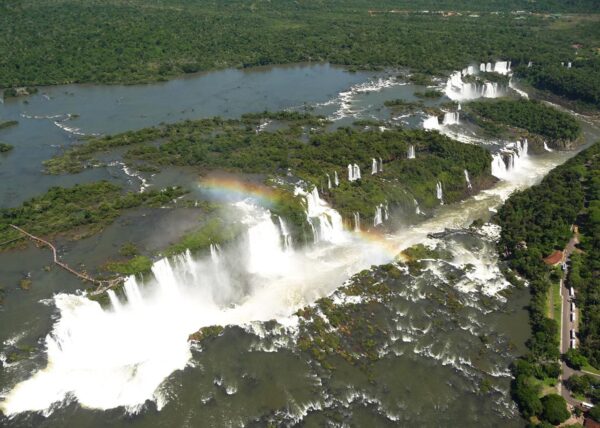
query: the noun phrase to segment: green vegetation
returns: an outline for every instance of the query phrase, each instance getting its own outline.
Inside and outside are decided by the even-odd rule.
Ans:
[[[28,290],[30,289],[32,284],[32,280],[29,278],[22,278],[19,282],[19,287],[23,290]]]
[[[194,341],[199,342],[210,339],[213,339],[217,337],[224,331],[224,327],[216,325],[214,326],[210,326],[204,327],[189,336],[188,341]]]
[[[586,374],[581,376],[577,375],[573,375],[567,380],[566,385],[573,394],[591,400],[592,403],[596,404],[600,404],[600,380],[597,378]]]
[[[11,151],[14,147],[12,145],[0,142],[0,153],[3,153]]]
[[[564,355],[563,357],[566,363],[571,367],[577,370],[580,370],[589,363],[586,358],[578,349],[569,349]]]
[[[542,415],[542,419],[554,425],[559,425],[570,417],[570,413],[567,408],[565,399],[559,395],[555,394],[551,394],[544,396],[541,400],[543,407]]]
[[[469,194],[464,178],[464,169],[468,170],[474,187],[478,189],[490,185],[493,180],[490,174],[491,157],[485,149],[460,143],[434,132],[398,129],[385,131],[344,128],[329,132],[325,131],[323,118],[305,115],[267,113],[246,115],[240,120],[225,120],[218,118],[190,121],[95,139],[74,147],[60,156],[46,162],[46,168],[52,173],[81,171],[87,164],[96,164],[92,157],[95,153],[119,147],[131,146],[123,156],[134,168],[141,164],[159,167],[167,165],[197,166],[202,173],[217,169],[235,172],[263,174],[269,176],[286,176],[289,171],[306,182],[318,187],[322,195],[348,220],[356,211],[364,218],[372,218],[377,204],[412,204],[415,197],[424,209],[439,205],[435,191],[437,182],[442,181],[445,202],[458,201]],[[303,232],[306,219],[299,199],[280,194],[272,212],[291,221],[296,230],[295,237]],[[273,132],[256,132],[257,126],[266,118],[276,118],[282,126]],[[350,163],[359,165],[363,172],[361,181],[347,182],[347,167]],[[369,174],[373,158],[382,158],[384,171],[375,175]],[[332,177],[336,171],[341,181],[339,186],[328,190],[326,173]],[[413,144],[417,153],[416,159],[407,160],[407,150]],[[312,124],[313,130],[306,134],[305,124]]]
[[[0,130],[3,129],[18,125],[18,121],[14,120],[9,120],[11,121],[6,121],[0,122]]]
[[[181,253],[189,249],[192,252],[206,249],[212,244],[220,245],[230,241],[237,237],[243,230],[239,224],[234,224],[226,223],[220,218],[213,218],[209,220],[197,230],[186,234],[180,241],[172,245],[165,251],[165,255],[172,255]]]
[[[407,101],[403,99],[393,99],[384,101],[384,105],[391,108],[395,109],[411,111],[418,109],[423,107],[423,101],[413,102]]]
[[[0,6],[0,28],[4,28],[4,36],[0,42],[0,87],[81,82],[143,82],[160,80],[204,70],[312,61],[327,61],[356,68],[407,66],[424,75],[459,69],[469,63],[510,57],[514,62],[555,63],[574,55],[573,40],[584,45],[577,53],[583,57],[590,56],[597,45],[596,21],[589,19],[571,20],[567,17],[509,13],[514,10],[597,12],[597,5],[591,0],[573,2],[512,0],[508,2],[465,0],[458,2],[445,1],[337,0],[325,2],[284,0],[280,2],[231,0],[225,3],[212,0],[131,0],[126,2],[91,0],[3,2]],[[427,13],[421,11],[460,10],[477,11],[477,17],[470,17],[468,13],[446,15],[437,12]]]
[[[497,249],[511,268],[529,281],[532,298],[529,307],[530,319],[533,335],[527,344],[530,352],[513,363],[512,370],[515,377],[512,387],[513,396],[525,417],[540,415],[539,398],[540,390],[534,387],[535,379],[543,379],[555,374],[547,372],[548,365],[555,365],[559,355],[558,344],[558,323],[546,316],[547,293],[558,275],[555,270],[545,265],[542,259],[556,249],[563,249],[573,234],[571,226],[578,223],[586,262],[582,262],[573,271],[580,276],[585,267],[586,281],[575,282],[583,307],[580,331],[585,332],[580,334],[581,341],[580,350],[591,362],[598,352],[598,336],[596,332],[600,331],[600,323],[596,317],[598,299],[594,297],[589,301],[590,309],[585,309],[588,295],[597,296],[600,291],[600,284],[592,278],[598,277],[600,216],[596,212],[600,199],[600,144],[596,143],[548,174],[540,184],[511,196],[495,217],[495,221],[503,228]],[[572,264],[578,259],[575,253],[571,256]],[[566,358],[573,356],[572,351]]]
[[[580,103],[586,108],[600,108],[600,60],[597,56],[584,59],[578,59],[573,61],[571,69],[561,65],[560,61],[555,60],[551,62],[536,63],[530,68],[522,67],[516,69],[517,74],[523,77],[532,84],[536,88],[549,91],[555,94]]]
[[[416,92],[413,94],[417,97],[422,98],[428,98],[432,99],[439,98],[445,94],[439,90],[431,89],[424,92]]]
[[[466,104],[465,109],[486,121],[491,121],[497,124],[502,124],[510,127],[523,129],[531,133],[550,139],[551,141],[562,140],[568,141],[575,140],[581,136],[581,127],[573,116],[536,101],[522,99],[516,100],[501,99],[490,101],[477,101]]]
[[[32,95],[38,92],[38,89],[34,87],[19,87],[17,88],[8,88],[4,90],[3,94],[4,98],[8,99],[9,98]]]
[[[600,422],[600,405],[596,405],[591,409],[590,410],[588,414],[594,420],[598,422]]]
[[[20,207],[0,209],[0,242],[8,241],[19,237],[20,233],[8,225],[13,224],[37,236],[47,236],[62,233],[67,233],[72,237],[77,239],[92,235],[114,221],[124,209],[142,206],[161,206],[169,203],[175,198],[185,193],[178,187],[161,190],[151,190],[144,193],[122,193],[120,187],[105,181],[94,183],[77,185],[71,188],[52,187],[44,195],[33,198],[23,203]]]
[[[114,261],[107,263],[105,267],[108,271],[125,275],[133,275],[150,272],[153,264],[152,260],[145,256],[138,255],[126,261]]]
[[[119,250],[119,254],[124,257],[130,257],[135,256],[139,254],[139,251],[136,245],[132,242],[127,242],[123,244]]]

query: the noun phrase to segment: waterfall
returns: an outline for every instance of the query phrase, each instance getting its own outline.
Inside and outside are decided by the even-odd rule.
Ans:
[[[408,149],[408,153],[407,155],[408,159],[415,159],[415,149],[414,145],[410,145]]]
[[[459,124],[459,117],[460,115],[458,111],[454,112],[448,112],[444,113],[443,124],[444,125],[452,125]]]
[[[434,115],[430,115],[424,120],[423,124],[423,128],[427,130],[440,130],[441,128],[440,126],[438,117]]]
[[[527,68],[531,68],[533,65],[532,61],[529,61],[527,67]]]
[[[353,164],[349,164],[348,167],[348,177],[349,181],[353,181],[360,180],[361,178],[361,174],[359,166],[357,164],[351,165]]]
[[[210,244],[210,250],[211,258],[214,264],[218,264],[220,260],[220,247],[216,244]]]
[[[296,187],[295,194],[299,194],[305,197],[307,208],[307,219],[313,231],[314,242],[319,242],[324,241],[337,243],[344,241],[343,224],[341,215],[320,198],[317,188],[315,186],[309,194]]]
[[[337,171],[334,171],[334,182],[336,187],[340,186],[339,185],[339,180],[338,176]]]
[[[332,187],[332,185],[330,177],[328,173],[326,173],[327,179],[328,190],[329,189],[333,188]]]
[[[464,171],[465,178],[467,185],[467,186],[470,191],[472,189],[472,185],[470,181],[469,174],[466,168]]]
[[[502,96],[504,91],[499,88],[497,82],[487,82],[483,83],[473,82],[467,82],[463,81],[463,77],[472,73],[464,74],[464,69],[463,72],[458,71],[451,74],[446,83],[445,93],[450,99],[459,101],[464,100],[469,100],[483,97],[492,98]],[[504,74],[509,74],[510,62],[498,61],[498,69]],[[491,62],[488,65],[482,63],[480,67],[480,71],[487,71],[488,66],[492,68]]]
[[[499,74],[506,75],[510,73],[511,71],[511,62],[509,61],[496,61],[494,65],[493,70],[494,72]]]
[[[354,212],[353,217],[354,215],[354,230],[355,232],[359,232],[361,230],[360,225],[360,215],[358,212]]]
[[[523,162],[528,156],[528,143],[527,139],[522,139],[524,140],[509,144],[499,152],[493,155],[492,164],[492,175],[498,178],[506,180],[510,177],[510,173],[521,166]]]
[[[257,223],[248,228],[247,234],[248,246],[249,250],[248,252],[247,271],[254,274],[263,273],[271,274],[285,272],[289,263],[289,258],[284,249],[280,228],[276,226],[272,220],[270,212],[265,210],[262,214]]]
[[[383,207],[383,220],[386,221],[389,219],[389,207],[387,201],[386,203]]]
[[[119,299],[113,290],[108,290],[107,293],[112,306],[116,312],[120,311],[122,309],[122,305]]]
[[[422,214],[417,200],[413,198],[413,200],[415,208],[415,213],[418,215]]]
[[[379,156],[378,161],[376,158],[372,158],[372,169],[371,174],[374,175],[378,173],[383,172],[383,164],[381,156],[380,158]]]
[[[549,148],[546,141],[544,141],[543,145],[544,149],[548,152],[553,152],[553,150]]]
[[[292,237],[289,231],[285,222],[281,216],[278,216],[278,217],[283,244],[284,251],[287,251],[293,248],[292,245]]]
[[[568,68],[570,69],[572,67],[572,63],[570,62],[568,62],[567,67]]]
[[[354,164],[353,169],[354,175],[354,179],[356,180],[360,180],[361,178],[361,172],[359,166],[356,164]]]
[[[483,89],[481,95],[485,98],[494,98],[498,96],[498,83],[496,82],[485,82],[483,86]]]
[[[375,212],[373,224],[374,227],[378,226],[378,225],[383,223],[383,211],[382,213],[383,206],[384,205],[380,204],[375,207]]]
[[[443,205],[443,193],[442,184],[439,180],[436,185],[436,196],[439,201],[440,199],[440,204]]]

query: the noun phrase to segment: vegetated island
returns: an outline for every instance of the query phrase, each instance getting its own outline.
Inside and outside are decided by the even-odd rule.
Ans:
[[[561,150],[572,149],[583,143],[583,138],[581,126],[573,116],[538,101],[522,99],[493,99],[495,100],[475,101],[464,104],[464,109],[468,116],[488,133],[497,136],[508,134],[517,138],[528,138],[530,146],[539,152],[544,151],[544,143],[547,148]]]
[[[576,295],[575,302],[579,309],[578,350],[570,350],[563,358],[576,369],[587,368],[593,371],[600,366],[600,263],[600,143],[596,143],[549,173],[540,184],[511,196],[495,216],[495,221],[503,228],[497,249],[514,273],[508,272],[508,278],[514,283],[521,283],[518,275],[528,281],[531,294],[529,309],[532,335],[527,344],[530,352],[514,362],[511,369],[515,378],[512,387],[512,394],[524,417],[541,419],[552,424],[558,424],[568,417],[564,400],[553,396],[561,369],[559,362],[560,312],[556,313],[549,306],[552,292],[556,296],[562,274],[560,267],[547,264],[543,259],[557,251],[562,251],[573,236],[573,225],[578,226],[580,243],[571,255],[567,287],[574,287]],[[600,382],[596,379],[576,376],[565,383],[572,391],[584,400],[600,406]],[[551,413],[561,416],[548,418]]]
[[[89,140],[46,162],[46,168],[51,173],[77,172],[90,165],[96,165],[93,155],[120,147],[126,148],[123,156],[130,167],[159,169],[166,166],[194,166],[201,175],[215,170],[236,173],[264,174],[268,178],[279,178],[286,182],[278,199],[281,203],[271,208],[274,214],[283,216],[290,222],[295,242],[303,242],[311,233],[300,198],[293,197],[293,184],[299,180],[306,184],[306,192],[314,188],[340,213],[349,226],[357,213],[366,224],[372,224],[378,206],[385,204],[391,209],[400,206],[410,207],[413,213],[417,202],[424,211],[438,206],[440,201],[436,193],[438,186],[442,186],[444,203],[458,201],[481,189],[488,187],[496,181],[491,175],[491,155],[483,148],[458,142],[435,132],[398,129],[388,130],[343,128],[328,132],[324,118],[304,113],[278,112],[243,115],[239,120],[226,120],[218,118],[189,121]],[[360,168],[361,178],[354,181],[348,180],[348,164]],[[275,130],[261,130],[261,126],[269,123]],[[465,179],[465,169],[470,177],[471,188]],[[416,158],[410,159],[408,155],[412,147]],[[339,186],[334,182],[337,174]]]

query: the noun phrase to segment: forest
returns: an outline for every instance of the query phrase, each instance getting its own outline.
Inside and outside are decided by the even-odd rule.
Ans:
[[[80,239],[98,232],[111,223],[126,209],[142,206],[161,206],[167,204],[175,198],[185,193],[181,188],[168,188],[161,190],[152,190],[142,193],[123,193],[120,186],[104,181],[88,184],[78,184],[71,188],[53,187],[44,194],[24,202],[21,206],[14,208],[0,208],[0,244],[18,238],[22,235],[8,225],[12,224],[18,226],[30,233],[39,236],[46,237],[61,233],[66,233],[75,238]],[[20,241],[16,241],[10,245],[3,245],[0,250],[4,250],[18,245]]]
[[[578,57],[585,58],[593,56],[593,48],[598,45],[597,3],[592,0],[573,2],[512,0],[508,2],[464,0],[457,2],[367,0],[331,1],[244,1],[132,0],[125,2],[92,0],[36,1],[9,1],[0,3],[0,26],[4,30],[0,42],[0,88],[89,82],[104,83],[133,83],[158,81],[200,71],[302,62],[329,62],[355,69],[369,69],[401,66],[426,75],[442,75],[473,62],[511,59],[514,67],[531,61],[535,64],[556,64]],[[550,11],[592,14],[573,16],[540,13]],[[584,47],[576,51],[572,46],[574,42]]]
[[[485,120],[515,128],[519,128],[546,138],[550,140],[563,140],[570,141],[575,140],[581,136],[581,127],[575,118],[571,115],[546,105],[538,101],[522,99],[515,100],[507,99],[498,99],[494,100],[478,101],[467,103],[464,108]]]
[[[600,109],[600,58],[596,57],[574,60],[570,69],[565,61],[550,63],[534,64],[531,68],[524,67],[516,68],[517,75],[522,76],[536,88],[549,91],[555,94],[579,102],[583,107]]]
[[[598,280],[600,253],[599,249],[600,199],[600,143],[596,143],[549,173],[540,184],[512,195],[498,212],[494,219],[503,228],[497,248],[502,257],[515,272],[528,281],[531,294],[529,309],[532,337],[528,342],[529,353],[514,362],[512,368],[515,379],[512,386],[512,393],[524,416],[529,417],[543,414],[543,405],[539,396],[542,386],[555,383],[560,369],[557,362],[559,355],[558,322],[547,317],[547,295],[552,283],[559,280],[560,272],[545,265],[542,259],[556,249],[563,249],[572,235],[571,227],[574,223],[580,226],[582,256],[575,254],[571,261],[571,267],[574,271],[569,279],[579,294],[577,301],[582,309],[580,325],[580,350],[593,364],[597,364],[600,339],[600,320],[597,306],[600,284]]]
[[[267,177],[286,177],[289,173],[309,184],[308,191],[314,186],[348,220],[357,212],[365,219],[372,219],[378,204],[413,206],[415,198],[425,210],[440,204],[436,196],[436,183],[442,182],[445,202],[458,201],[471,194],[464,177],[464,170],[468,170],[474,191],[492,185],[490,153],[481,147],[463,144],[435,132],[399,129],[383,131],[348,128],[327,130],[327,123],[321,118],[305,114],[265,112],[261,114],[244,115],[240,120],[225,120],[218,118],[189,121],[89,140],[46,162],[46,167],[49,173],[78,172],[87,166],[98,164],[93,159],[93,154],[119,147],[127,147],[123,158],[135,169],[158,168],[168,165],[196,167],[201,174],[215,169],[239,173],[263,174]],[[362,173],[361,180],[350,182],[347,178],[347,164],[359,165]],[[372,159],[380,160],[383,170],[371,175]],[[259,125],[271,119],[274,131],[259,131]],[[329,188],[327,173],[332,181],[336,172],[341,184]],[[406,159],[410,145],[415,147],[416,159]]]

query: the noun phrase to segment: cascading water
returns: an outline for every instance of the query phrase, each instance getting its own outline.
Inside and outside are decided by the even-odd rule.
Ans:
[[[281,216],[278,216],[278,217],[283,244],[284,250],[288,251],[292,249],[292,237],[285,222]]]
[[[357,164],[351,165],[353,164],[349,164],[348,167],[348,180],[352,182],[353,181],[360,180],[361,178],[361,174],[359,166]]]
[[[408,159],[415,159],[415,149],[414,145],[410,145],[408,149],[408,151],[407,155]]]
[[[413,199],[414,204],[415,208],[415,213],[418,215],[422,214],[422,213],[419,206],[418,201],[415,199]]]
[[[337,171],[334,171],[334,182],[336,187],[340,186],[339,185],[339,180],[338,176]]]
[[[545,140],[543,144],[544,150],[546,150],[548,152],[552,152],[555,150],[550,149],[548,146],[546,141]]]
[[[305,193],[301,188],[296,188],[295,195],[304,195],[307,207],[307,219],[312,228],[314,236],[314,242],[319,242],[324,241],[337,243],[343,242],[345,238],[343,228],[343,223],[341,215],[320,198],[317,188],[316,187],[309,193]]]
[[[464,82],[463,77],[469,76],[477,74],[474,67],[467,67],[469,68],[452,73],[447,81],[445,92],[448,97],[453,100],[470,100],[483,97],[488,98],[495,98],[503,95],[504,91],[499,88],[497,82],[487,82],[483,83],[475,82]],[[510,74],[510,62],[504,61],[498,61],[493,65],[490,63],[480,65],[480,72],[496,72],[502,74]]]
[[[492,156],[492,175],[503,180],[508,180],[512,174],[524,164],[528,156],[528,143],[527,139],[522,139],[524,140],[508,144],[499,152]]]
[[[379,157],[379,172],[383,172],[383,162],[381,157]]]
[[[383,204],[376,205],[373,225],[375,227],[383,223]]]
[[[423,128],[427,130],[440,130],[441,128],[438,117],[434,115],[430,115],[424,120],[423,124]]]
[[[378,164],[376,159],[374,158],[372,158],[372,169],[371,174],[373,175],[377,173],[378,171]]]
[[[360,180],[361,178],[361,172],[359,166],[356,164],[354,164],[353,169],[355,180]]]
[[[356,232],[360,232],[361,229],[360,224],[360,214],[357,212],[356,211],[353,215],[354,219],[354,231]]]
[[[438,200],[439,200],[441,205],[443,205],[443,191],[442,184],[439,180],[436,184],[436,196]]]
[[[472,188],[472,184],[471,184],[468,171],[465,168],[464,173],[467,186],[467,187],[470,191]]]
[[[326,173],[327,181],[328,189],[331,189],[332,187],[331,179],[328,173]]]
[[[454,112],[445,112],[444,115],[443,121],[443,125],[457,125],[460,123],[459,120],[460,115],[458,111]]]

